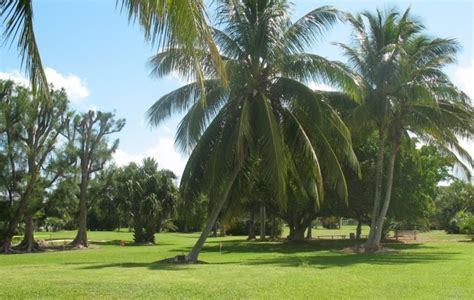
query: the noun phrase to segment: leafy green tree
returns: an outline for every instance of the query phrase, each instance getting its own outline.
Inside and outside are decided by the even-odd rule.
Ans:
[[[125,119],[114,120],[114,114],[100,112],[91,111],[76,116],[69,127],[66,135],[70,143],[74,145],[75,150],[73,154],[78,161],[79,185],[79,205],[78,232],[71,244],[76,247],[88,247],[87,232],[87,197],[89,185],[91,177],[94,173],[103,169],[106,162],[110,160],[111,156],[115,151],[118,146],[118,139],[109,145],[108,140],[108,136],[119,131],[125,126]]]
[[[450,233],[460,233],[460,228],[456,222],[452,222],[458,212],[463,211],[467,213],[474,213],[474,188],[472,184],[463,182],[458,180],[456,180],[448,186],[440,187],[440,191],[435,200],[435,207],[436,211],[435,215],[434,224],[435,228],[443,229]]]
[[[463,211],[459,211],[455,216],[452,222],[455,222],[458,227],[459,225],[460,231],[460,233],[473,234],[474,234],[474,214],[470,212]]]
[[[157,125],[172,114],[186,112],[178,129],[176,140],[180,149],[192,151],[182,177],[180,190],[185,198],[196,199],[200,193],[208,194],[213,209],[201,236],[187,257],[186,261],[196,261],[199,253],[223,206],[236,179],[243,168],[256,159],[261,161],[261,175],[266,185],[273,190],[275,199],[285,206],[287,196],[287,171],[293,169],[298,186],[311,199],[317,203],[323,198],[322,175],[345,197],[346,187],[339,159],[349,160],[355,168],[357,162],[352,150],[349,132],[338,116],[321,96],[311,90],[305,83],[324,80],[347,90],[356,90],[354,80],[342,64],[330,61],[320,56],[303,52],[310,46],[337,20],[339,13],[335,9],[324,7],[312,11],[295,22],[291,22],[286,1],[248,1],[240,2],[222,1],[217,8],[218,23],[223,30],[213,29],[214,38],[221,52],[229,85],[225,87],[218,78],[208,50],[198,47],[195,51],[203,51],[202,64],[206,79],[204,83],[206,94],[202,93],[199,82],[190,83],[162,97],[149,109],[149,119],[152,124]],[[188,79],[194,62],[185,49],[176,46],[154,56],[151,60],[154,75],[162,76],[175,71]]]
[[[473,110],[469,103],[468,97],[454,86],[441,68],[454,61],[458,46],[453,39],[430,38],[420,33],[424,26],[412,17],[408,8],[402,15],[393,9],[385,13],[378,11],[374,14],[366,12],[354,17],[347,17],[354,29],[354,47],[340,43],[354,70],[358,72],[363,82],[360,86],[364,95],[364,102],[354,110],[354,119],[358,122],[376,129],[379,136],[375,183],[375,192],[371,228],[366,248],[369,252],[379,247],[384,223],[391,202],[395,162],[398,153],[403,143],[410,138],[409,134],[414,134],[422,141],[436,144],[448,153],[458,153],[468,164],[472,165],[472,160],[469,155],[459,144],[458,135],[471,136],[473,132]],[[385,187],[385,196],[382,203],[385,146],[389,146],[390,152],[388,156],[387,179]]]
[[[120,228],[121,220],[119,205],[118,186],[120,183],[117,179],[118,168],[114,165],[110,165],[100,171],[92,178],[88,192],[88,196],[90,204],[88,211],[88,229],[93,230],[102,230],[111,231]]]
[[[205,224],[207,218],[208,212],[209,203],[207,195],[202,194],[192,201],[185,201],[185,198],[178,196],[177,201],[177,210],[175,222],[178,231],[186,233],[189,232],[194,232],[201,231]]]
[[[64,91],[51,91],[51,97],[36,95],[24,88],[13,85],[2,98],[1,121],[0,135],[2,135],[0,147],[6,155],[6,172],[4,176],[2,189],[7,191],[9,206],[8,216],[2,239],[3,252],[9,252],[11,248],[11,242],[19,224],[27,214],[31,214],[32,207],[41,193],[40,191],[51,183],[50,179],[45,176],[56,162],[52,158],[59,136],[68,122],[69,116],[67,109],[67,98]]]

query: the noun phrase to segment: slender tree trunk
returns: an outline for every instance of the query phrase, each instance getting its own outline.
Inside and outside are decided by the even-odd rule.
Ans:
[[[374,205],[372,214],[371,218],[371,222],[369,234],[366,245],[366,251],[370,252],[374,250],[374,238],[376,230],[376,226],[380,208],[381,197],[382,191],[383,173],[384,157],[385,133],[385,129],[383,127],[379,129],[379,134],[378,149],[376,165],[376,174],[375,178],[376,180],[375,186]]]
[[[312,239],[312,228],[313,222],[311,221],[308,226],[307,231],[306,239]]]
[[[362,219],[360,218],[359,217],[358,222],[356,230],[356,239],[360,239],[361,238],[362,226]]]
[[[266,239],[266,219],[266,215],[265,206],[262,204],[260,207],[260,240],[262,240],[262,241]]]
[[[83,164],[82,171],[80,187],[79,211],[78,226],[78,230],[77,234],[75,238],[72,242],[71,245],[75,247],[88,247],[87,230],[87,201],[86,197],[88,182],[88,170],[87,166]]]
[[[398,150],[398,145],[393,143],[392,148],[390,155],[388,170],[388,174],[387,183],[386,193],[384,201],[376,227],[376,230],[373,243],[375,247],[379,248],[382,236],[383,227],[389,207],[391,199],[392,190],[393,184],[393,178],[394,174],[395,162]]]
[[[256,239],[255,222],[255,217],[253,212],[252,212],[250,217],[249,224],[249,234],[247,239],[250,240],[254,240]]]
[[[220,237],[224,237],[226,236],[225,225],[223,220],[221,220],[220,225]]]
[[[216,222],[213,226],[212,233],[212,237],[217,237],[217,220]]]
[[[274,214],[272,214],[271,219],[272,217],[271,234],[271,239],[273,240],[277,240],[278,236],[277,231],[277,227],[276,218]]]
[[[232,186],[240,171],[240,167],[235,167],[231,175],[228,183],[222,195],[218,200],[210,215],[207,223],[199,238],[191,250],[186,257],[186,262],[197,262],[199,254],[201,250],[204,245],[206,240],[222,209],[227,199]]]

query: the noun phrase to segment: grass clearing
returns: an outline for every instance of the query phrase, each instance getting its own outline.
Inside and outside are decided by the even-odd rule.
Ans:
[[[199,234],[186,234],[166,233],[157,235],[157,244],[152,246],[135,246],[129,243],[124,247],[119,246],[121,240],[131,242],[133,234],[126,232],[91,232],[90,236],[97,248],[84,250],[0,256],[0,298],[84,298],[89,297],[112,298],[142,297],[147,298],[279,298],[313,298],[336,299],[340,298],[469,299],[474,293],[474,244],[470,242],[458,242],[470,238],[462,235],[448,236],[440,231],[420,235],[430,242],[402,244],[397,242],[388,246],[401,251],[397,253],[363,254],[349,254],[339,251],[352,244],[350,240],[316,241],[299,244],[291,244],[280,242],[249,242],[241,237],[209,238],[200,258],[210,264],[192,265],[172,265],[154,263],[159,260],[188,252]],[[72,238],[76,232],[58,232],[50,235],[46,233],[44,238]],[[338,230],[318,229],[318,234],[344,234],[349,228]],[[42,232],[36,238],[42,239]]]

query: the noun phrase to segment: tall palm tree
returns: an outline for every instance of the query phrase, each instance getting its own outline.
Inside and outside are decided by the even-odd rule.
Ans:
[[[197,44],[207,46],[220,75],[224,75],[223,66],[216,47],[207,24],[204,4],[202,0],[117,0],[117,3],[121,2],[121,8],[127,12],[130,21],[137,21],[143,29],[145,38],[158,46],[171,48],[179,45],[188,51],[194,62],[194,69],[199,82],[203,82],[204,78],[203,73],[199,65],[199,53],[193,52],[193,46]],[[4,42],[16,43],[22,63],[31,82],[33,93],[39,92],[49,95],[48,82],[44,70],[34,31],[33,20],[33,0],[2,0],[0,4],[0,21],[3,25],[3,36]]]
[[[361,105],[354,110],[353,117],[357,123],[372,126],[377,130],[379,136],[376,172],[375,192],[370,234],[366,246],[368,252],[379,248],[384,223],[390,202],[396,156],[404,139],[409,141],[411,133],[424,142],[436,143],[456,158],[460,156],[464,161],[472,165],[472,160],[464,149],[459,144],[458,135],[469,136],[473,135],[473,109],[469,104],[468,97],[454,86],[441,68],[455,61],[456,52],[459,47],[455,41],[450,39],[431,39],[421,34],[422,24],[412,17],[408,8],[403,14],[393,10],[386,13],[378,10],[375,14],[365,12],[357,16],[347,17],[354,29],[355,39],[354,47],[340,43],[354,70],[366,81],[363,85],[365,98]],[[382,204],[384,154],[387,145],[390,151],[384,200]]]
[[[179,126],[176,137],[177,146],[184,150],[192,150],[181,180],[180,190],[187,201],[197,198],[200,193],[208,193],[213,208],[203,232],[186,259],[191,262],[195,261],[233,186],[241,171],[249,169],[256,160],[260,168],[257,172],[266,186],[274,192],[274,197],[281,205],[286,206],[288,174],[305,196],[318,203],[323,199],[323,176],[343,197],[347,197],[347,189],[341,166],[340,160],[346,160],[357,169],[357,161],[352,150],[349,131],[339,117],[325,101],[325,96],[310,89],[306,83],[310,81],[325,81],[347,91],[357,91],[355,80],[341,63],[330,61],[320,56],[304,52],[310,46],[338,19],[339,11],[329,7],[321,7],[310,12],[295,22],[291,23],[287,1],[263,1],[258,0],[238,1],[229,0],[219,2],[217,14],[221,30],[213,27],[213,35],[224,63],[229,85],[226,89],[218,79],[207,49],[196,49],[203,52],[202,66],[206,77],[204,83],[206,94],[204,98],[198,82],[192,82],[160,98],[149,110],[149,122],[156,126],[172,114],[186,112]],[[176,47],[157,54],[151,60],[154,74],[162,76],[175,71],[188,79],[192,60],[183,48]]]

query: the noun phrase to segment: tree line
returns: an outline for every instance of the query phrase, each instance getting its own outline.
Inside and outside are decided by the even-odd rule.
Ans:
[[[79,186],[76,193],[79,200],[77,210],[79,214],[77,235],[72,244],[77,247],[87,245],[87,193],[91,176],[103,168],[118,145],[118,140],[109,143],[108,136],[121,130],[125,124],[125,120],[115,118],[112,113],[89,111],[85,113],[75,113],[68,108],[67,96],[64,90],[51,90],[48,97],[38,94],[34,95],[32,91],[10,81],[0,81],[1,96],[0,135],[0,171],[1,175],[0,186],[0,194],[2,198],[2,229],[1,239],[3,252],[10,252],[12,240],[21,222],[25,224],[24,237],[18,248],[30,251],[38,247],[33,237],[33,221],[36,213],[44,207],[44,200],[52,194],[64,180],[70,180]]]
[[[373,176],[364,198],[371,198],[370,232],[365,248],[370,252],[378,249],[397,196],[397,187],[407,175],[398,173],[406,166],[402,161],[432,150],[469,174],[474,161],[460,144],[460,137],[472,138],[474,131],[474,111],[469,97],[453,84],[443,69],[455,61],[460,46],[455,39],[433,37],[427,34],[423,24],[407,10],[402,12],[394,9],[352,15],[327,6],[316,8],[294,22],[289,15],[290,5],[287,1],[216,1],[216,27],[211,26],[204,17],[205,7],[202,1],[185,2],[181,1],[122,1],[123,7],[142,27],[146,38],[165,47],[149,61],[157,77],[177,73],[192,82],[162,97],[148,110],[150,124],[157,125],[175,113],[185,113],[177,131],[176,146],[191,153],[180,182],[179,197],[186,208],[205,200],[208,204],[207,219],[200,237],[185,260],[195,262],[206,239],[226,210],[238,205],[249,195],[259,195],[261,217],[267,213],[285,218],[292,232],[290,236],[298,239],[330,199],[338,199],[347,206],[355,192],[350,189],[350,181]],[[42,70],[31,26],[31,1],[18,1],[17,5],[3,5],[2,15],[21,22],[10,22],[6,29],[7,39],[15,29],[23,29],[24,39],[18,40],[22,55],[29,63],[33,95],[39,90],[49,100],[50,94],[37,81],[45,76],[33,72]],[[336,22],[348,22],[354,32],[350,43],[338,43],[348,62],[332,61],[309,51]],[[373,173],[367,174],[356,153],[355,143],[359,140],[364,146],[373,145]],[[330,84],[336,91],[312,90],[309,85],[312,81]],[[417,203],[431,194],[418,194],[419,189],[414,189],[410,199],[416,195]],[[407,184],[415,184],[419,179],[414,176]],[[433,148],[416,149],[420,143]],[[144,189],[137,186],[131,185],[130,189]],[[77,241],[83,239],[80,229]]]

